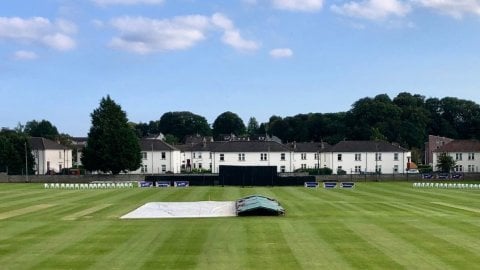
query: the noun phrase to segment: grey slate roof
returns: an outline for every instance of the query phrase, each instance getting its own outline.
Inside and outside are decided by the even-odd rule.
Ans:
[[[332,146],[327,143],[323,142],[305,142],[301,143],[293,142],[294,143],[289,143],[287,146],[292,150],[295,152],[329,152]]]
[[[383,141],[341,141],[329,149],[329,152],[387,152],[407,152],[408,150],[397,145],[393,144]]]
[[[56,142],[45,138],[39,137],[31,137],[29,141],[31,146],[32,150],[64,150],[69,149],[69,148],[60,144]]]
[[[140,145],[141,151],[152,151],[152,147],[153,147],[153,151],[171,151],[178,150],[178,149],[172,146],[161,140],[155,139],[141,139],[140,141]]]
[[[272,141],[218,141],[216,142],[207,142],[199,144],[181,145],[175,145],[182,151],[199,151],[222,152],[287,152],[291,151],[288,147],[282,144]]]
[[[451,142],[450,142],[435,150],[432,152],[480,152],[480,141],[476,140],[455,140]]]

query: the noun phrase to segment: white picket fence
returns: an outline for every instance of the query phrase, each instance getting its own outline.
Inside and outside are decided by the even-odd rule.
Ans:
[[[452,189],[480,189],[480,184],[476,184],[458,183],[441,183],[421,182],[415,182],[414,184],[413,182],[413,187],[418,188],[433,188]]]
[[[132,188],[136,186],[131,182],[124,182],[120,183],[67,183],[45,183],[44,186],[45,189],[75,189],[79,190],[80,189],[113,189]]]

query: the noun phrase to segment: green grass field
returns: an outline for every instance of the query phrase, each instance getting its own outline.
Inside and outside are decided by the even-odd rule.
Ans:
[[[341,190],[307,189],[302,187],[248,188],[226,187],[193,187],[182,189],[64,190],[44,190],[41,184],[0,184],[0,269],[231,269],[480,269],[480,190],[458,190],[413,188],[410,183],[359,183],[354,190]],[[147,202],[167,201],[233,200],[249,194],[261,194],[277,198],[288,211],[285,217],[249,217],[190,219],[121,220],[119,217]]]

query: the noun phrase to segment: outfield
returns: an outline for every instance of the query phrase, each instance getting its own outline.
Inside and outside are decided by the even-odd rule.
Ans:
[[[154,189],[70,190],[45,190],[41,184],[0,184],[0,269],[237,269],[480,269],[480,190],[413,188],[411,183],[361,183],[353,190],[308,189],[301,187],[249,188],[227,187],[202,187]],[[278,199],[287,211],[284,217],[245,217],[188,219],[120,220],[119,217],[147,202],[162,201],[197,201],[206,200],[229,201],[251,194],[261,194]]]

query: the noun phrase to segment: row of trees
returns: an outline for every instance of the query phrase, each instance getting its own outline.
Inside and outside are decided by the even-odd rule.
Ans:
[[[304,142],[309,141],[324,141],[334,144],[342,140],[363,140],[378,139],[398,142],[404,147],[422,149],[429,133],[433,134],[458,139],[480,138],[480,109],[479,105],[471,101],[450,97],[441,98],[426,98],[421,95],[404,92],[399,94],[392,99],[386,94],[363,98],[355,102],[350,110],[346,112],[330,113],[313,113],[282,117],[273,115],[268,122],[259,124],[255,118],[251,116],[246,127],[239,116],[231,112],[225,112],[218,116],[210,127],[205,117],[188,112],[167,112],[157,121],[146,123],[133,124],[139,137],[161,132],[167,135],[172,142],[181,142],[188,135],[194,134],[218,136],[220,134],[228,134],[245,135],[257,133],[266,133],[277,136],[285,142],[290,141]]]

